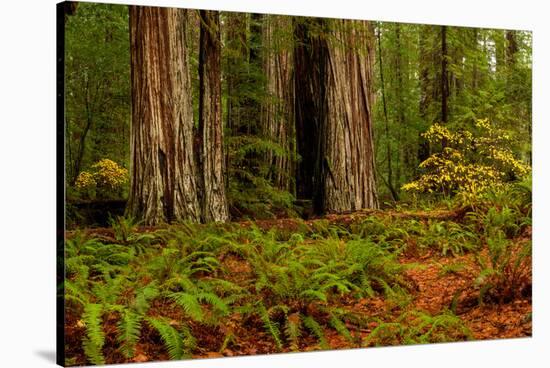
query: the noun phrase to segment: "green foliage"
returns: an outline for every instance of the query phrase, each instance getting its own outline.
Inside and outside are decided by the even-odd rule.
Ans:
[[[322,349],[329,349],[329,346],[324,333],[322,326],[311,316],[305,316],[303,320],[303,322],[304,326],[312,332],[314,336],[316,336],[318,340],[319,344]]]
[[[472,335],[470,331],[464,324],[461,319],[450,312],[446,311],[440,314],[432,315],[423,312],[411,311],[403,314],[397,318],[396,322],[389,322],[379,321],[378,325],[372,331],[363,341],[363,346],[380,346],[410,344],[422,344],[455,341],[458,339],[472,339]]]
[[[292,351],[299,351],[299,340],[302,334],[302,322],[301,313],[297,312],[289,316],[286,320],[285,329],[284,328],[286,338],[289,342],[289,346]]]
[[[86,336],[83,341],[83,346],[86,356],[91,363],[96,365],[105,364],[104,355],[103,357],[102,349],[105,342],[105,335],[102,328],[103,324],[102,318],[103,312],[103,307],[99,304],[88,304],[84,306],[84,311],[82,318],[86,327]]]
[[[474,254],[481,271],[471,287],[478,291],[481,302],[507,302],[527,295],[530,290],[530,240],[525,235],[529,232],[531,211],[529,182],[516,182],[485,192],[469,200],[466,214],[451,220],[442,218],[414,218],[380,214],[353,217],[348,224],[334,224],[325,219],[297,223],[296,230],[275,229],[265,230],[252,223],[202,225],[180,224],[150,233],[143,251],[136,250],[141,241],[139,230],[131,219],[120,218],[113,220],[115,236],[120,244],[108,244],[77,231],[66,240],[67,279],[65,285],[67,307],[87,328],[81,342],[89,362],[110,362],[110,357],[102,355],[111,340],[105,338],[104,315],[117,316],[115,327],[117,350],[128,359],[132,359],[137,344],[143,341],[145,330],[150,339],[149,327],[158,332],[159,340],[173,358],[197,354],[197,329],[221,329],[232,325],[235,318],[263,329],[278,351],[297,351],[314,337],[321,349],[329,348],[329,332],[336,332],[351,346],[425,343],[464,340],[472,337],[459,318],[448,312],[432,315],[414,311],[411,292],[413,286],[402,271],[418,266],[414,264],[402,264],[397,260],[400,254],[414,250],[435,251],[446,257]],[[392,313],[376,319],[349,307],[353,302],[383,297],[385,310]],[[224,328],[215,349],[223,352],[231,344],[238,344],[238,332],[233,328]],[[460,261],[441,267],[440,276],[468,271]],[[183,319],[175,320],[172,314],[162,315],[168,305],[173,312],[181,308]],[[364,340],[360,341],[356,328],[373,330]],[[460,198],[453,198],[446,204],[452,208],[463,205]],[[451,304],[451,310],[456,311],[461,294],[457,293]],[[387,319],[397,311],[404,314],[398,318]]]
[[[130,85],[128,10],[126,6],[103,4],[79,3],[75,15],[66,17],[65,30],[66,53],[65,60],[66,151],[67,180],[71,190],[78,175],[82,172],[90,170],[93,163],[107,157],[128,168],[129,154]],[[125,184],[120,192],[116,191],[112,195],[124,193]],[[100,187],[107,183],[100,182]]]
[[[264,305],[260,304],[258,307],[258,312],[266,330],[271,336],[275,342],[278,349],[282,349],[282,341],[280,335],[280,331],[278,325],[272,321],[268,311]]]
[[[155,318],[147,318],[148,324],[156,330],[159,334],[161,338],[165,345],[171,359],[177,360],[182,359],[185,355],[183,339],[179,332],[172,326],[166,321],[161,319]]]
[[[487,257],[481,254],[477,256],[477,260],[481,270],[473,285],[479,289],[479,302],[482,303],[486,300],[496,300],[501,303],[509,301],[520,297],[525,291],[530,293],[531,281],[530,267],[531,259],[531,241],[524,241],[518,244],[513,244],[502,231],[487,239]]]
[[[117,325],[118,336],[117,340],[121,346],[121,351],[126,358],[131,358],[134,354],[134,350],[135,346],[139,339],[141,332],[141,322],[143,317],[139,314],[135,313],[130,310],[125,310],[122,315]]]

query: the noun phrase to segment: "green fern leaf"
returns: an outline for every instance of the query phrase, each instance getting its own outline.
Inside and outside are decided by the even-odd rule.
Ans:
[[[145,314],[149,308],[149,302],[158,296],[159,292],[156,281],[153,281],[146,286],[140,289],[136,292],[135,305],[136,310],[141,314]]]
[[[260,304],[258,308],[259,313],[261,319],[264,324],[264,326],[267,331],[273,338],[277,346],[278,350],[282,350],[282,342],[280,336],[280,332],[278,326],[271,319],[267,310],[263,304]]]
[[[183,340],[178,331],[167,322],[159,319],[151,318],[147,318],[147,322],[155,329],[156,329],[164,343],[171,359],[176,360],[181,359],[184,355],[183,344]]]
[[[299,339],[301,335],[301,320],[300,313],[295,313],[287,317],[285,327],[285,334],[287,338],[290,342],[290,349],[293,351],[299,351]]]
[[[304,325],[316,336],[319,342],[320,347],[323,349],[328,349],[330,348],[324,334],[323,328],[321,326],[314,318],[310,316],[306,316],[303,320]]]
[[[170,297],[174,299],[178,305],[182,307],[186,314],[196,321],[200,322],[204,320],[204,313],[200,304],[197,298],[197,296],[189,293],[182,292],[178,292],[170,295]]]
[[[122,314],[117,326],[118,335],[117,340],[121,345],[121,351],[126,358],[131,358],[134,354],[134,349],[136,344],[140,337],[141,323],[142,317],[139,315],[129,310],[125,310]]]
[[[222,315],[226,315],[229,314],[229,308],[227,304],[220,298],[216,295],[212,293],[201,293],[197,295],[197,300],[203,301],[209,304],[216,309],[222,313]]]
[[[86,337],[84,340],[83,345],[85,353],[90,362],[94,364],[104,364],[104,358],[102,353],[102,349],[105,342],[105,335],[102,327],[103,321],[102,322],[103,307],[99,304],[88,304],[84,306],[84,311],[82,318],[86,326]]]
[[[341,335],[347,340],[350,342],[354,342],[354,339],[349,330],[346,326],[344,322],[339,318],[336,315],[332,314],[330,319],[329,322],[332,327]]]

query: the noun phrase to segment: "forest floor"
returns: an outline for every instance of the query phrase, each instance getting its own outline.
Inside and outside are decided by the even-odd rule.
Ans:
[[[187,235],[201,244],[201,251],[216,259],[203,258],[200,270],[192,275],[200,282],[222,279],[231,283],[236,290],[246,289],[251,310],[244,308],[244,302],[231,301],[231,291],[215,293],[229,306],[225,313],[216,315],[215,303],[197,298],[202,309],[195,313],[163,292],[162,283],[172,285],[165,273],[175,271],[177,267],[145,271],[144,261],[154,264],[159,260],[150,257],[130,262],[138,277],[125,276],[126,287],[115,291],[111,300],[89,285],[91,291],[84,302],[67,304],[65,327],[68,364],[98,363],[84,341],[94,339],[86,303],[122,305],[134,311],[139,287],[155,283],[161,291],[150,298],[144,318],[160,318],[181,332],[184,325],[191,331],[194,344],[183,357],[204,358],[326,349],[344,349],[361,347],[525,337],[531,336],[531,257],[523,259],[513,255],[501,269],[494,257],[494,249],[482,245],[472,250],[468,243],[486,243],[487,238],[474,233],[472,229],[482,232],[489,223],[472,224],[463,219],[471,209],[461,208],[453,211],[371,211],[334,215],[312,220],[280,219],[217,225],[222,231],[210,238],[192,232]],[[352,292],[354,285],[364,285],[344,271],[334,278],[335,284],[318,284],[310,288],[326,293],[317,299],[305,299],[261,284],[262,276],[273,283],[283,283],[286,289],[310,287],[320,274],[303,269],[305,281],[277,273],[281,268],[287,275],[295,271],[288,258],[310,258],[308,247],[316,250],[313,257],[333,271],[357,260],[342,258],[342,265],[332,264],[323,255],[347,250],[355,240],[366,238],[389,250],[381,262],[369,260],[378,273],[372,277],[373,293]],[[162,333],[143,322],[137,337],[126,342],[121,337],[120,310],[106,308],[101,323],[104,341],[100,349],[106,363],[139,362],[177,358]],[[133,240],[121,240],[121,228],[93,228],[67,232],[67,239],[82,238],[126,246],[141,236],[173,231],[171,226],[161,227],[133,227]],[[531,225],[521,225],[509,237],[506,250],[515,255],[531,243]],[[240,233],[232,239],[241,243],[230,249],[203,245],[218,241],[229,233]],[[91,271],[87,282],[104,286],[111,281],[92,276]],[[261,260],[240,246],[253,248],[264,247]],[[386,267],[399,267],[399,279],[393,279]],[[79,274],[68,272],[68,279],[77,286]],[[132,354],[121,354],[124,343],[132,345]],[[305,321],[309,316],[319,323],[320,331]],[[293,319],[300,319],[297,335],[292,333]],[[268,317],[258,311],[258,300],[265,305]],[[269,271],[259,270],[259,263],[275,267]],[[165,244],[161,244],[157,251],[166,259]],[[476,239],[467,242],[460,230]],[[224,322],[208,322],[206,316],[211,316]],[[490,267],[479,259],[494,259]],[[203,287],[202,293],[218,289]],[[519,262],[523,266],[517,269],[510,266]],[[333,322],[336,314],[341,322]],[[492,282],[482,284],[486,277]],[[213,232],[210,226],[204,233]]]

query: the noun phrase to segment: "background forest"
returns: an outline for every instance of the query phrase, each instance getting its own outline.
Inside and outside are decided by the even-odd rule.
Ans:
[[[65,154],[67,227],[64,252],[65,349],[62,361],[67,365],[96,364],[457,341],[531,336],[531,32],[525,31],[410,24],[68,2],[64,4],[65,49]]]
[[[402,186],[419,178],[428,169],[418,166],[434,153],[441,151],[441,144],[423,136],[435,123],[452,132],[465,131],[480,135],[476,120],[484,119],[508,141],[496,148],[507,148],[520,163],[531,164],[531,32],[373,22],[368,44],[375,56],[372,61],[375,102],[372,112],[377,192],[381,206],[392,206],[398,200],[411,200],[411,194]],[[280,215],[295,215],[302,204],[295,177],[298,163],[304,160],[296,146],[297,135],[309,133],[296,131],[293,101],[292,59],[297,50],[292,24],[300,21],[287,16],[221,13],[222,113],[225,150],[227,197],[232,218],[267,218]],[[78,12],[66,18],[66,107],[67,111],[66,138],[66,165],[68,202],[78,199],[127,199],[129,189],[131,113],[130,52],[128,10],[125,6],[78,3]],[[198,128],[199,104],[199,13],[189,12],[190,27],[185,28],[190,47],[189,60],[195,128]],[[105,160],[113,161],[118,166],[110,171]]]

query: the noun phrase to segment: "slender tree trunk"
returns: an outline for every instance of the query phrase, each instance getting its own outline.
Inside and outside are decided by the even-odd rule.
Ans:
[[[167,221],[200,220],[200,209],[197,197],[197,188],[195,159],[193,149],[193,117],[190,82],[187,57],[188,49],[185,41],[186,11],[182,9],[130,6],[130,17],[132,100],[131,160],[132,166],[131,183],[127,210],[129,214],[138,218],[148,225],[158,224]]]
[[[506,52],[506,63],[509,68],[512,67],[515,63],[515,55],[517,54],[518,50],[518,45],[515,33],[515,31],[509,30],[507,31],[506,32],[506,39],[507,43]]]
[[[447,66],[448,62],[447,39],[447,26],[441,26],[441,85],[441,123],[448,123],[448,98],[449,94],[448,87],[448,68]]]
[[[478,66],[478,47],[479,49],[478,33],[479,33],[477,28],[473,28],[472,31],[472,44],[471,48],[476,51],[475,52],[475,59],[473,60],[472,81],[472,90],[477,90],[478,86],[478,73],[479,75]]]
[[[201,184],[202,193],[201,198],[202,217],[205,222],[216,221],[227,221],[229,217],[225,190],[224,175],[223,130],[221,103],[221,47],[219,13],[215,11],[201,11],[200,16],[201,20],[199,62],[200,95],[199,104],[199,142],[200,162],[199,166],[202,179]]]
[[[305,73],[310,75],[297,77],[295,86],[297,90],[298,105],[314,105],[313,117],[304,117],[302,109],[297,113],[297,130],[309,127],[319,130],[313,135],[311,129],[301,132],[303,140],[311,140],[314,135],[318,140],[318,149],[314,151],[314,160],[313,201],[316,212],[337,212],[378,207],[375,183],[374,156],[371,111],[373,100],[372,84],[373,38],[372,28],[368,22],[343,20],[320,20],[322,31],[318,34],[305,34],[306,38],[298,40],[298,44],[306,44],[306,50],[298,50],[300,57],[298,61],[304,62],[304,51],[309,54],[310,64],[296,66],[296,73]],[[303,96],[307,100],[299,100]],[[308,146],[302,143],[301,147]]]
[[[86,139],[89,132],[91,128],[93,120],[92,117],[92,109],[90,105],[89,86],[89,81],[87,78],[86,80],[84,96],[85,101],[86,123],[84,129],[80,135],[77,155],[74,163],[73,174],[71,181],[71,185],[74,185],[78,176],[80,172],[84,155],[86,143]]]
[[[398,196],[397,192],[394,187],[392,181],[392,157],[390,137],[389,130],[389,125],[387,107],[385,89],[383,66],[382,49],[381,43],[380,26],[377,29],[378,54],[381,90],[385,127],[385,135],[387,143],[386,146],[386,152],[388,168],[387,180],[386,182],[391,194],[394,201],[398,201]]]
[[[235,135],[241,122],[240,115],[241,115],[238,97],[236,93],[237,86],[243,82],[240,69],[246,58],[246,28],[245,15],[240,13],[227,13],[227,24],[224,28],[227,30],[226,37],[226,46],[230,49],[237,52],[230,53],[227,57],[227,66],[225,78],[227,82],[227,126],[234,136]]]
[[[429,26],[419,26],[419,49],[420,89],[419,113],[422,120],[426,126],[431,123],[430,119],[429,108],[431,104],[433,93],[431,89],[430,70],[429,66],[431,58],[431,54],[429,51],[429,44],[428,33],[430,29]],[[418,162],[422,162],[430,156],[430,146],[428,140],[421,136],[421,132],[418,136],[418,145],[417,158]]]
[[[264,82],[260,75],[262,71],[261,42],[262,44],[262,24],[264,15],[252,13],[250,16],[249,38],[247,43],[248,49],[248,77],[246,82],[251,88],[256,88]],[[241,102],[243,110],[243,123],[246,124],[244,132],[249,135],[258,136],[261,132],[260,126],[261,106],[260,100],[262,96],[257,95],[253,97],[249,95],[245,95]],[[252,157],[256,155],[250,155],[250,162],[254,161],[257,157]]]
[[[406,130],[405,121],[405,106],[404,102],[403,91],[406,87],[404,84],[403,75],[402,47],[401,38],[401,31],[400,24],[396,22],[395,27],[396,53],[395,60],[395,68],[397,84],[396,88],[397,108],[397,115],[398,127],[396,137],[398,142],[402,141],[401,133]],[[396,174],[395,176],[398,184],[401,180],[401,169],[405,160],[403,159],[404,153],[404,147],[400,146],[398,150],[398,160],[396,166]]]

